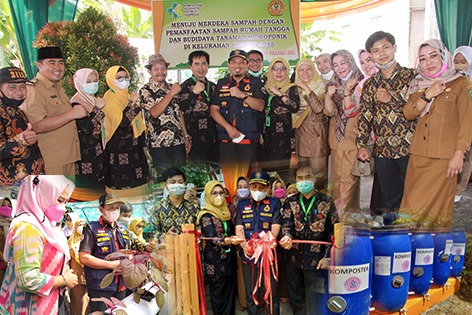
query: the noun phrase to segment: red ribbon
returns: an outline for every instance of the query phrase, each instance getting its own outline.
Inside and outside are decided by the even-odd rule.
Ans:
[[[205,295],[204,282],[203,269],[201,257],[198,243],[198,239],[201,234],[201,230],[197,230],[195,234],[195,247],[196,251],[197,267],[198,289],[200,304],[199,302],[200,310],[200,314],[202,315],[206,315],[206,302]]]
[[[269,231],[267,232],[253,233],[253,239],[249,240],[247,245],[253,250],[251,260],[254,260],[254,264],[259,267],[259,272],[253,290],[253,298],[256,305],[260,305],[256,294],[260,286],[264,285],[265,293],[263,297],[266,304],[271,306],[270,313],[271,315],[273,312],[271,279],[272,276],[277,282],[278,276],[277,255],[276,251],[277,243],[276,239],[272,233]]]

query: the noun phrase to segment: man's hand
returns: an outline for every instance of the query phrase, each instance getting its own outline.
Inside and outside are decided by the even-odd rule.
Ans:
[[[291,238],[289,236],[285,236],[279,241],[279,245],[283,248],[287,250],[291,249],[293,244]]]
[[[370,155],[367,149],[365,148],[359,148],[358,151],[357,158],[361,161],[365,162],[370,160]]]
[[[246,95],[245,93],[241,91],[238,87],[234,86],[229,89],[229,91],[231,96],[237,98],[241,99],[245,97]]]
[[[329,268],[330,262],[328,258],[323,258],[319,260],[317,267],[317,269],[321,269],[326,270]]]
[[[28,146],[35,144],[37,141],[37,137],[36,133],[32,130],[32,126],[29,122],[27,125],[27,129],[26,130],[22,132],[23,139],[24,139]]]
[[[86,109],[81,105],[75,105],[71,110],[71,114],[73,119],[80,119],[84,117],[88,116],[88,113]]]
[[[174,83],[171,88],[170,87],[169,94],[173,97],[174,97],[180,93],[182,89],[180,85],[181,84],[175,83]]]
[[[241,132],[239,130],[232,126],[228,126],[226,130],[230,138],[233,139],[238,138],[241,134]]]
[[[205,90],[205,86],[203,82],[199,81],[194,85],[192,92],[197,95],[199,94]]]
[[[376,94],[375,94],[377,102],[378,101],[384,103],[388,103],[391,99],[392,97],[390,93],[384,88],[380,87],[379,89],[378,87]]]

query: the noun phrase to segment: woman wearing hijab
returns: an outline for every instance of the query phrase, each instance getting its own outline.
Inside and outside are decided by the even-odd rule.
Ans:
[[[456,69],[464,71],[469,78],[472,78],[472,47],[468,46],[459,46],[454,52],[454,66]],[[472,174],[472,155],[469,149],[466,155],[464,162],[463,172],[459,175],[458,179],[458,183],[456,189],[454,201],[459,202],[462,198],[462,196],[468,184]]]
[[[207,240],[204,253],[205,270],[209,280],[209,285],[212,308],[214,314],[229,315],[235,314],[235,293],[236,251],[233,245],[238,244],[238,239],[229,235],[235,235],[235,228],[231,218],[230,210],[227,206],[224,195],[224,189],[220,181],[212,180],[205,185],[205,205],[198,214],[196,223],[201,225],[202,235],[209,238],[219,238],[212,241]]]
[[[79,105],[83,106],[89,114],[86,117],[76,120],[80,144],[81,154],[81,160],[76,162],[76,176],[75,181],[78,187],[83,187],[98,188],[103,187],[103,181],[104,177],[103,170],[103,152],[102,127],[105,114],[101,111],[106,102],[101,98],[96,98],[95,94],[98,90],[98,81],[99,77],[97,71],[87,68],[78,69],[73,77],[74,83],[77,92],[70,100],[72,106]]]
[[[411,81],[408,101],[403,110],[406,118],[410,120],[418,120],[417,125],[410,148],[410,156],[406,174],[404,194],[399,212],[407,213],[415,224],[425,227],[441,227],[450,228],[452,221],[454,201],[454,195],[458,176],[463,170],[464,151],[469,150],[472,138],[472,102],[469,94],[472,89],[472,82],[459,71],[454,68],[452,57],[448,50],[440,40],[430,39],[419,46],[418,53],[418,67],[419,73],[416,78]]]
[[[293,115],[293,126],[296,131],[296,152],[301,166],[308,162],[311,169],[317,177],[316,188],[319,190],[326,188],[329,150],[327,141],[328,129],[328,117],[323,113],[324,105],[324,92],[325,88],[322,80],[317,71],[313,62],[307,58],[303,58],[297,63],[295,74],[295,82],[297,85],[300,96],[300,107],[299,112]]]
[[[103,110],[105,113],[105,156],[106,170],[105,181],[107,188],[116,189],[126,189],[135,188],[136,195],[143,194],[147,189],[147,183],[149,179],[149,170],[144,150],[145,146],[145,141],[144,134],[145,126],[142,114],[142,110],[136,102],[139,96],[136,92],[129,93],[128,90],[130,79],[129,73],[125,68],[118,66],[113,66],[107,70],[106,79],[108,85],[110,89],[105,93],[104,98],[106,104]]]
[[[71,257],[70,264],[70,268],[76,272],[78,280],[78,285],[71,289],[70,290],[70,315],[86,315],[89,302],[85,280],[84,267],[81,263],[79,259],[79,253],[80,243],[83,238],[83,230],[86,223],[83,219],[77,219],[74,224],[71,236],[69,237],[68,242]]]
[[[295,140],[295,135],[292,126],[292,114],[298,112],[299,108],[299,98],[297,89],[295,84],[291,84],[289,76],[290,68],[288,61],[281,57],[272,59],[268,67],[267,79],[265,88],[269,95],[267,105],[265,109],[265,123],[263,129],[263,145],[267,158],[262,168],[269,171],[278,170],[285,172],[289,170],[292,149],[292,145]]]
[[[331,61],[333,65],[334,75],[326,87],[327,91],[325,97],[325,113],[332,118],[330,123],[329,138],[329,143],[331,150],[331,176],[330,180],[332,192],[332,196],[334,200],[340,216],[345,210],[360,209],[359,198],[360,188],[359,181],[359,177],[353,176],[352,172],[357,161],[356,133],[357,123],[357,113],[358,113],[361,90],[358,84],[364,77],[356,64],[352,54],[345,50],[339,50],[331,55]]]
[[[65,225],[62,230],[68,240],[72,233],[73,232],[75,223],[79,218],[77,215],[77,214],[70,212],[71,213],[67,213],[65,219]]]
[[[136,235],[139,241],[146,243],[146,241],[143,236],[143,232],[145,227],[146,227],[146,222],[142,219],[144,218],[136,218],[132,219],[128,229]]]
[[[60,295],[66,287],[71,288],[77,286],[77,277],[72,270],[67,267],[70,256],[67,241],[62,231],[56,227],[56,223],[60,221],[66,211],[65,205],[75,186],[71,181],[62,176],[50,175],[46,176],[29,176],[24,179],[19,192],[16,215],[11,223],[4,250],[4,257],[9,263],[1,288],[0,297],[0,314],[58,314],[60,305]]]

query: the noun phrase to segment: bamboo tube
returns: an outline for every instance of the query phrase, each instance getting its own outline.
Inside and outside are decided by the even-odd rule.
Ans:
[[[177,315],[181,315],[182,313],[183,306],[182,295],[182,280],[181,276],[182,272],[181,267],[181,254],[182,248],[181,250],[180,236],[175,236],[174,250],[175,262],[175,281],[176,287],[177,311]]]
[[[342,223],[336,223],[334,226],[334,247],[333,245],[335,255],[334,259],[335,259],[334,263],[341,261],[342,257],[343,250],[342,250],[345,244],[344,235],[344,224]]]
[[[181,292],[183,307],[183,315],[191,315],[192,313],[191,297],[190,290],[189,264],[189,248],[187,240],[187,234],[179,234],[180,244],[180,253],[179,251],[180,259],[180,264]]]
[[[169,285],[168,297],[167,303],[169,303],[168,307],[170,315],[177,315],[176,304],[177,297],[176,286],[175,259],[175,242],[176,236],[166,235],[165,240],[166,251],[165,249],[166,257],[166,271],[168,275],[168,278],[170,282]]]
[[[191,302],[192,311],[191,314],[199,315],[199,299],[197,271],[197,260],[196,255],[200,253],[196,253],[195,240],[195,226],[192,224],[185,224],[181,227],[183,232],[186,237],[189,251],[188,259],[189,263],[189,274]]]

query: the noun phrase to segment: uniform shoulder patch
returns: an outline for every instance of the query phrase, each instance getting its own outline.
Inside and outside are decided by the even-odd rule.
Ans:
[[[36,78],[32,78],[34,79],[30,80],[27,82],[25,83],[29,86],[35,86],[35,85],[38,81],[38,79]]]

